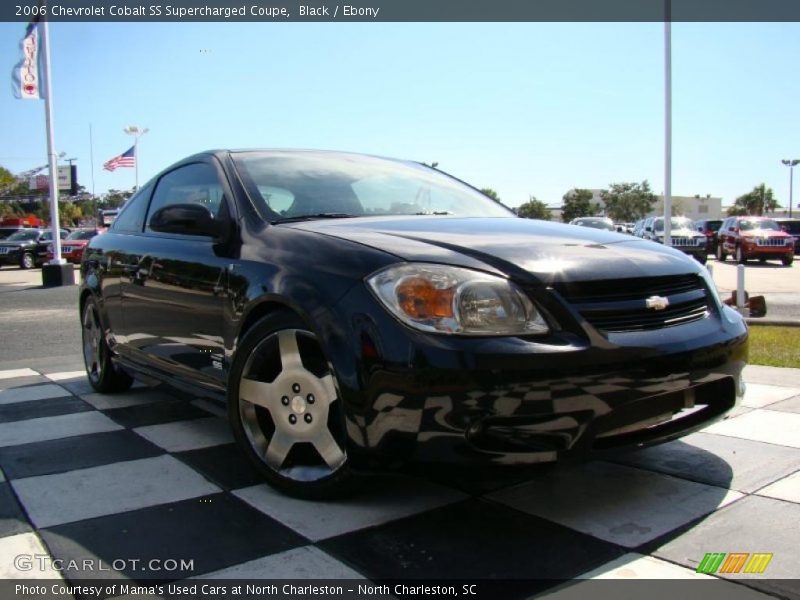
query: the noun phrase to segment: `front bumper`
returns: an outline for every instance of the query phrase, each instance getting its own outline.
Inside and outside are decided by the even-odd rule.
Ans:
[[[21,254],[20,250],[15,249],[7,253],[0,254],[0,265],[15,265],[19,264]]]
[[[742,252],[745,258],[750,259],[752,258],[757,259],[765,258],[766,259],[780,259],[786,256],[793,256],[795,245],[771,246],[760,246],[756,244],[742,244]]]
[[[334,344],[341,343],[341,348],[329,348],[344,399],[348,452],[356,464],[396,460],[480,464],[529,464],[590,455],[613,448],[660,443],[688,434],[724,416],[742,395],[741,372],[747,360],[747,330],[739,315],[725,308],[699,322],[647,332],[601,335],[586,325],[585,336],[578,331],[557,331],[545,339],[501,338],[467,338],[422,335],[373,310],[366,313],[350,308],[330,333]],[[357,290],[342,300],[338,308],[363,306],[372,300]]]

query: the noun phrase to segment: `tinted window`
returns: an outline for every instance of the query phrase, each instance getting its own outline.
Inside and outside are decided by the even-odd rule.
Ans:
[[[783,230],[793,234],[800,234],[800,221],[785,221],[779,223]]]
[[[438,171],[415,164],[364,156],[307,152],[288,153],[284,152],[243,152],[233,154],[233,158],[254,200],[264,208],[263,213],[274,220],[323,214],[341,214],[357,216],[447,214],[466,216],[514,217],[507,209],[477,191]]]
[[[96,231],[92,230],[77,230],[72,232],[68,235],[66,239],[71,241],[82,240],[88,240],[96,235]]]
[[[152,185],[148,184],[141,189],[128,200],[114,220],[110,230],[117,232],[123,232],[138,233],[142,231],[149,197],[152,190]]]
[[[147,230],[149,231],[149,222],[155,212],[163,207],[178,204],[199,204],[208,208],[215,217],[222,217],[224,210],[224,193],[215,171],[210,165],[203,163],[196,163],[179,168],[164,175],[157,183],[149,209]]]
[[[776,222],[768,219],[762,220],[741,220],[739,223],[740,231],[761,230],[782,231]]]

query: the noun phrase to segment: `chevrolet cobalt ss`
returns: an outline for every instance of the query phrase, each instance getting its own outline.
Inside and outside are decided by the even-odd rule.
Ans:
[[[740,376],[747,357],[747,329],[739,315],[721,303],[706,269],[679,251],[608,231],[523,219],[459,180],[420,164],[345,153],[281,151],[216,151],[194,155],[168,168],[140,189],[127,203],[107,233],[91,240],[83,256],[80,307],[85,362],[90,382],[101,393],[127,389],[134,376],[148,382],[165,382],[195,395],[226,401],[236,442],[269,482],[289,494],[320,498],[344,488],[354,471],[410,460],[492,465],[535,463],[672,440],[725,415],[741,394]]]

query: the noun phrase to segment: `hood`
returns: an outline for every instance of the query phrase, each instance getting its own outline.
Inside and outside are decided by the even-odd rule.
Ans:
[[[677,228],[671,230],[670,235],[673,237],[706,237],[705,234],[691,229],[685,228]],[[664,237],[664,233],[665,232],[661,231],[656,232],[657,237]]]
[[[528,279],[532,276],[541,282],[581,281],[674,275],[700,272],[700,264],[677,250],[624,234],[589,228],[513,217],[473,218],[413,216],[317,220],[280,225],[349,240],[387,252],[407,261],[433,262],[492,271],[517,279]]]
[[[757,229],[757,230],[740,231],[740,235],[743,237],[753,237],[758,238],[771,237],[784,238],[793,237],[792,235],[784,231],[768,230]]]

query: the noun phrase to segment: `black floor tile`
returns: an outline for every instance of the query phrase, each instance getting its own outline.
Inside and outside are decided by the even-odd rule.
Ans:
[[[0,406],[0,423],[18,421],[36,418],[48,417],[95,410],[92,406],[76,397],[63,397],[48,399],[8,404]]]
[[[306,539],[226,492],[184,501],[71,523],[39,530],[54,558],[68,560],[101,559],[106,566],[121,558],[127,560],[124,572],[104,571],[84,572],[64,571],[63,575],[71,580],[94,578],[120,578],[124,576],[137,581],[152,579],[180,579],[206,573],[307,544]],[[192,561],[191,568],[172,570],[151,570],[151,560],[159,560],[161,565],[167,566],[167,559],[182,561]],[[130,559],[141,559],[141,564],[133,563]]]
[[[0,463],[8,479],[12,479],[57,473],[109,464],[117,462],[147,458],[163,454],[163,450],[131,431],[121,430],[59,439],[15,446],[0,448]]]
[[[19,504],[9,484],[5,482],[0,483],[0,537],[4,537],[26,532],[32,529],[29,524],[26,517]]]
[[[102,411],[109,417],[121,425],[129,428],[133,428],[168,423],[178,421],[207,417],[208,413],[183,400],[168,400],[121,408],[112,409]]]
[[[222,445],[172,454],[177,458],[186,463],[222,488],[230,490],[242,488],[262,483],[264,479],[241,452],[235,444]]]
[[[371,579],[436,579],[529,580],[528,594],[549,587],[553,580],[568,579],[624,554],[623,549],[548,521],[527,515],[489,502],[474,499],[372,528],[329,539],[319,544],[326,551],[352,565]]]

